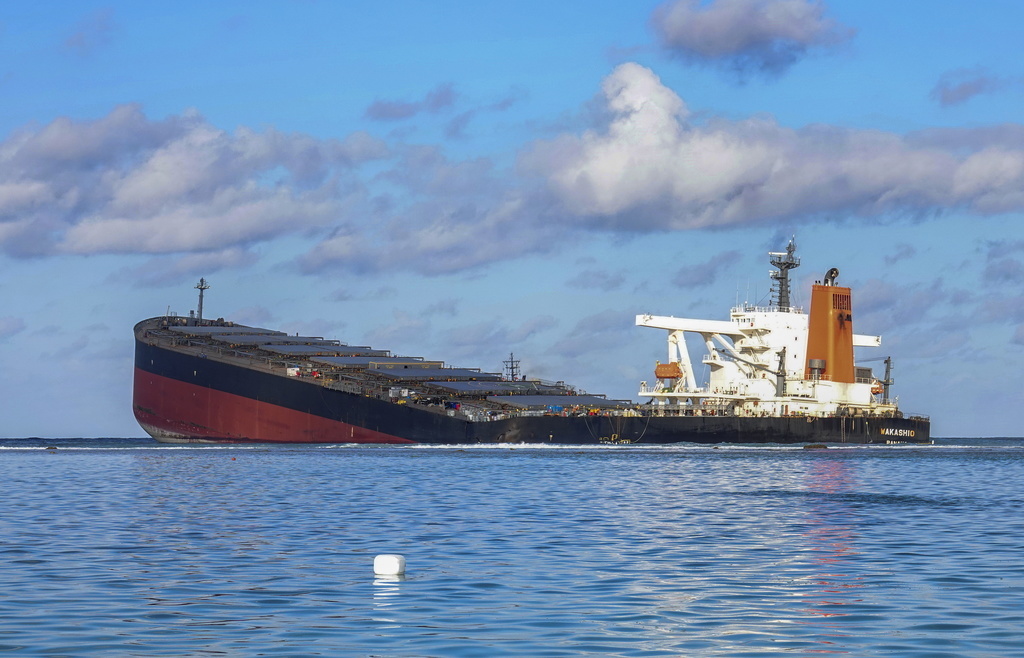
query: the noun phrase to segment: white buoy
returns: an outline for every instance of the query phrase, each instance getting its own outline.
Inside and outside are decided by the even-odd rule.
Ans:
[[[381,554],[374,557],[374,573],[378,575],[401,575],[405,573],[406,561],[404,555],[390,554]]]

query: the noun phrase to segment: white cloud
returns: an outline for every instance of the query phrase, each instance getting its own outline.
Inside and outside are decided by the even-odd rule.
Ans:
[[[389,349],[403,352],[403,346],[412,346],[421,345],[428,339],[432,332],[432,325],[423,315],[411,313],[395,308],[392,319],[385,324],[378,326],[367,334],[367,339],[373,347],[378,345],[378,349]],[[424,356],[419,354],[400,354],[404,356]],[[425,356],[429,360],[434,357]]]
[[[60,252],[86,254],[117,252],[173,253],[216,251],[332,224],[352,204],[363,198],[363,186],[351,173],[352,167],[387,155],[387,146],[362,132],[340,140],[319,140],[302,134],[286,134],[270,129],[259,132],[243,127],[230,134],[211,125],[194,111],[157,121],[148,119],[137,105],[123,105],[97,120],[82,121],[60,118],[43,127],[25,127],[0,143],[0,248],[14,255],[46,255]]]
[[[649,70],[632,62],[616,67],[602,88],[611,117],[607,127],[537,143],[522,156],[523,168],[545,177],[550,189],[580,224],[625,230],[676,229],[734,225],[771,220],[840,216],[874,217],[893,212],[920,214],[962,207],[982,215],[1024,209],[1024,148],[1015,145],[971,149],[970,140],[961,140],[953,149],[917,136],[913,139],[882,131],[852,130],[822,125],[793,130],[765,116],[740,120],[712,119],[701,124],[690,119],[684,103]],[[988,139],[977,132],[981,145]],[[941,139],[957,142],[946,133]]]
[[[709,259],[702,263],[682,266],[677,271],[672,280],[674,285],[683,288],[689,288],[709,285],[715,281],[723,270],[733,267],[741,255],[738,251],[730,250],[713,256]]]
[[[620,271],[609,271],[602,269],[589,269],[577,272],[576,275],[566,281],[566,286],[583,289],[595,289],[607,292],[620,288],[625,281],[625,275]]]
[[[444,332],[442,340],[451,358],[459,360],[482,363],[508,350],[520,349],[535,337],[557,327],[558,321],[550,315],[540,315],[527,318],[517,325],[494,319],[474,324],[459,325]]]
[[[357,231],[349,226],[339,226],[332,230],[329,235],[322,239],[310,250],[298,259],[299,268],[306,273],[313,273],[332,268],[343,268],[353,270],[369,270],[375,267],[374,260],[370,254],[371,248]]]
[[[560,232],[556,227],[545,228],[534,222],[526,199],[513,197],[481,205],[449,198],[426,202],[417,206],[393,221],[384,257],[387,262],[401,267],[408,258],[414,259],[415,269],[428,274],[440,274],[474,268],[527,253],[544,252],[556,246],[555,236]]]
[[[219,271],[244,268],[257,260],[256,254],[239,247],[231,247],[223,250],[182,255],[164,255],[150,259],[140,266],[125,269],[115,273],[109,278],[113,281],[126,279],[134,281],[139,285],[155,287],[176,285],[198,276],[206,276]]]
[[[635,327],[632,316],[629,311],[615,310],[605,310],[582,319],[548,350],[550,355],[571,360],[582,358],[589,354],[607,353],[626,343],[632,338]]]
[[[1021,208],[1024,203],[1024,152],[997,147],[991,147],[969,156],[957,168],[953,177],[953,193],[955,197],[969,199],[980,212],[997,213]]]
[[[979,68],[977,69],[958,69],[943,74],[931,92],[931,97],[944,107],[961,104],[978,95],[996,92],[1020,82],[994,76]]]
[[[369,119],[387,121],[407,119],[423,112],[435,113],[450,108],[454,103],[458,95],[450,82],[438,86],[426,94],[422,100],[413,102],[388,100],[376,100],[366,109],[364,116]]]
[[[241,186],[214,190],[196,203],[180,203],[165,210],[158,204],[157,212],[139,216],[134,214],[90,217],[69,229],[59,246],[62,251],[77,253],[118,252],[173,253],[211,250],[265,240],[303,228],[326,225],[335,219],[338,207],[334,199],[307,195],[296,195],[285,189],[264,190],[250,182]]]
[[[47,185],[40,181],[9,181],[0,184],[0,217],[6,216],[13,217],[29,210],[33,207],[46,202],[49,198]]]
[[[114,30],[113,11],[107,7],[93,12],[80,20],[75,27],[73,32],[64,40],[63,45],[65,49],[84,57],[92,54],[110,44]]]
[[[982,215],[1024,210],[1024,125],[1008,124],[964,130],[942,129],[908,135],[817,125],[794,130],[765,115],[736,120],[693,113],[684,100],[646,67],[629,62],[614,69],[602,83],[603,125],[527,145],[520,154],[518,174],[498,169],[488,158],[452,160],[434,146],[390,146],[362,132],[338,141],[267,129],[222,131],[194,112],[150,121],[137,106],[121,106],[95,121],[59,119],[44,126],[29,126],[0,141],[0,250],[16,256],[115,253],[150,253],[166,272],[147,279],[154,284],[185,275],[191,265],[171,257],[232,253],[236,266],[249,265],[257,244],[295,235],[311,244],[295,264],[303,272],[406,270],[433,275],[486,267],[490,263],[550,252],[585,238],[588,232],[636,232],[741,226],[755,223],[871,219],[905,213],[918,219],[953,208]],[[618,284],[611,275],[598,283],[608,289]]]
[[[852,31],[826,18],[824,4],[810,0],[715,0],[704,4],[697,0],[672,0],[658,7],[652,15],[651,24],[663,47],[689,60],[723,66],[741,72],[762,71],[776,73],[783,71],[803,56],[810,48],[833,45],[852,37]]]
[[[434,275],[483,267],[490,263],[557,248],[566,228],[551,215],[551,201],[537,195],[527,182],[496,172],[486,158],[452,162],[436,148],[428,147],[404,148],[392,167],[376,178],[399,192],[356,224],[339,227],[299,259],[300,268],[308,274],[335,269],[404,269]]]

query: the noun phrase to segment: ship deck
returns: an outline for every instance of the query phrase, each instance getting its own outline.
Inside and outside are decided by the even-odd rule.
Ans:
[[[317,337],[288,336],[280,332],[219,321],[197,324],[191,318],[159,317],[140,322],[136,327],[136,339],[160,348],[300,381],[305,384],[383,400],[440,415],[461,418],[475,423],[541,415],[577,416],[646,416],[657,417],[702,416],[726,417],[735,416],[730,400],[706,401],[698,405],[687,404],[684,399],[668,404],[642,404],[627,400],[613,400],[601,395],[590,395],[567,384],[536,379],[507,380],[500,375],[473,368],[450,367],[439,361],[420,357],[392,355],[390,351],[363,346],[353,346]],[[928,417],[916,414],[908,418],[928,422]]]
[[[600,395],[589,395],[563,383],[535,379],[505,380],[500,375],[475,369],[445,366],[443,362],[426,360],[420,357],[395,356],[386,350],[350,346],[316,337],[289,337],[280,333],[231,323],[193,325],[185,318],[152,318],[136,326],[137,339],[160,348],[213,360],[247,369],[299,380],[306,384],[384,400],[437,414],[463,417],[471,421],[501,420],[514,417],[559,413],[563,415],[636,415],[638,404],[627,400],[610,400]],[[342,356],[368,353],[365,357]]]

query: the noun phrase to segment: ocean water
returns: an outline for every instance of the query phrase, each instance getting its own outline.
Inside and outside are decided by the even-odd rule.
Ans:
[[[0,654],[53,656],[755,656],[836,654],[854,656],[1024,656],[1024,440],[941,440],[932,446],[856,447],[810,451],[795,447],[354,447],[178,447],[141,440],[7,440],[0,440]],[[375,577],[373,557],[398,552],[408,560],[405,577]]]

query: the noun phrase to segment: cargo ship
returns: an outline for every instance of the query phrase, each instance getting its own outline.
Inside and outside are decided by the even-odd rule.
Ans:
[[[639,383],[639,403],[586,393],[569,384],[524,377],[511,353],[502,372],[489,372],[314,336],[302,336],[203,317],[203,295],[210,285],[200,279],[198,308],[185,316],[169,314],[144,320],[135,326],[134,414],[143,429],[159,442],[182,443],[476,444],[487,443],[601,444],[740,443],[869,444],[930,443],[930,419],[923,415],[903,413],[890,395],[892,360],[885,358],[885,374],[876,378],[871,368],[855,361],[854,347],[881,347],[881,337],[853,333],[852,289],[838,285],[835,267],[812,286],[809,312],[791,304],[789,272],[800,264],[792,240],[783,252],[770,252],[772,296],[768,306],[742,305],[733,308],[727,320],[703,320],[645,314],[636,316],[636,325],[667,331],[668,360],[655,363],[652,380]],[[686,336],[703,343],[702,371],[708,375],[700,381],[687,347]]]

